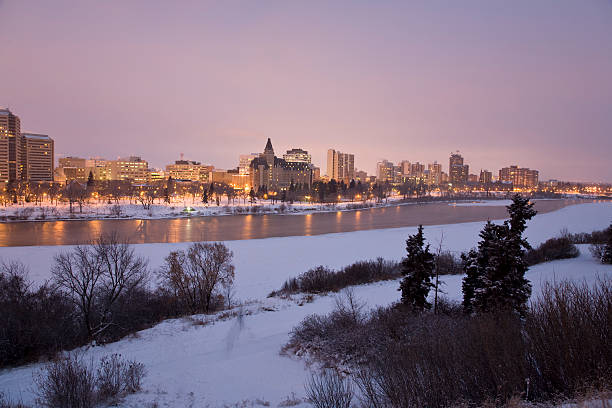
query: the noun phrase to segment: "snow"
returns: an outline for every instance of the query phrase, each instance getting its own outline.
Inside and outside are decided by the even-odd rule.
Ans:
[[[312,302],[299,306],[295,301],[264,298],[271,290],[279,288],[284,280],[320,263],[337,268],[355,261],[379,256],[389,259],[400,259],[404,253],[404,240],[417,228],[396,228],[304,237],[294,237],[226,242],[235,253],[237,296],[243,301],[255,299],[244,307],[242,316],[203,325],[193,324],[194,319],[212,318],[199,316],[189,319],[170,320],[113,344],[83,349],[85,357],[97,359],[106,354],[117,353],[145,364],[148,372],[142,392],[128,397],[121,405],[125,407],[153,406],[215,406],[230,405],[245,401],[246,406],[256,406],[266,401],[273,407],[293,393],[300,398],[304,397],[303,384],[310,375],[309,369],[302,360],[280,355],[281,347],[287,342],[291,329],[306,316],[313,313],[328,313],[334,306],[334,296],[319,296]],[[528,223],[527,238],[535,246],[566,228],[571,232],[588,232],[606,227],[612,219],[612,203],[590,203],[566,207],[554,212],[538,215]],[[592,283],[599,278],[612,278],[612,266],[599,264],[589,255],[588,246],[580,246],[581,254],[579,258],[535,265],[527,274],[536,296],[544,282],[570,279]],[[443,248],[458,252],[466,250],[475,245],[484,222],[425,227],[426,236],[434,247],[443,236]],[[54,254],[69,247],[22,247],[18,248],[0,248],[0,258],[19,258],[30,267],[32,278],[39,282],[49,277],[48,270]],[[0,391],[5,391],[12,399],[30,403],[34,400],[32,376],[42,365],[34,364],[0,372]],[[398,281],[354,287],[356,296],[370,307],[389,304],[399,299]],[[135,246],[137,252],[150,258],[150,267],[157,268],[169,251],[189,245],[184,244],[144,244]],[[443,276],[445,296],[458,301],[461,297],[461,276]]]
[[[215,216],[254,213],[265,214],[306,214],[320,212],[330,212],[362,208],[383,207],[397,204],[403,197],[393,196],[383,202],[377,203],[371,200],[365,202],[361,201],[320,204],[304,202],[284,203],[277,201],[273,204],[270,200],[259,200],[254,204],[238,199],[229,204],[227,199],[222,199],[219,207],[214,203],[204,204],[198,199],[175,199],[170,203],[163,203],[153,204],[147,209],[135,200],[122,199],[117,203],[109,204],[100,201],[90,200],[83,204],[82,211],[77,203],[73,203],[73,210],[71,214],[69,203],[63,202],[52,205],[47,202],[42,204],[24,203],[0,207],[0,220],[11,221],[38,221],[84,219],[148,219],[175,218],[195,216]]]

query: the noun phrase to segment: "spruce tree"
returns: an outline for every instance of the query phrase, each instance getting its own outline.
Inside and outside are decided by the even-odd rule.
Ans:
[[[606,232],[607,240],[603,248],[603,250],[601,254],[601,262],[605,264],[612,264],[612,224],[604,231]]]
[[[87,187],[91,188],[92,187],[93,187],[95,183],[94,176],[92,172],[93,171],[90,171],[88,177],[87,183]]]
[[[431,304],[427,300],[427,296],[431,287],[433,287],[432,279],[434,268],[434,256],[429,250],[429,244],[425,245],[425,240],[423,232],[423,226],[419,225],[417,233],[409,237],[406,242],[406,247],[407,255],[402,262],[401,267],[401,272],[404,277],[400,285],[400,289],[402,293],[401,302],[405,305],[409,307],[416,312],[431,308]]]
[[[463,290],[464,298],[463,305],[466,312],[485,312],[503,309],[512,310],[522,315],[526,310],[527,301],[531,293],[531,286],[525,277],[528,267],[524,259],[525,249],[530,249],[530,245],[522,236],[526,228],[526,222],[537,213],[527,199],[515,194],[512,204],[507,207],[510,219],[499,225],[488,222],[480,233],[481,240],[477,250],[473,250],[463,257],[466,276],[463,281]]]

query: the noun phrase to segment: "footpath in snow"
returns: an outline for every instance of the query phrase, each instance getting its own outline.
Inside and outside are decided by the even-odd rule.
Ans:
[[[247,314],[206,325],[194,324],[194,320],[207,318],[202,316],[170,320],[118,342],[99,347],[85,348],[85,358],[97,359],[106,354],[117,353],[145,364],[148,372],[142,392],[129,397],[120,405],[125,407],[160,406],[238,406],[257,406],[266,403],[276,407],[289,396],[304,398],[303,384],[310,375],[309,369],[302,360],[279,355],[281,348],[288,339],[290,330],[306,316],[313,313],[326,313],[334,308],[334,295],[316,297],[314,301],[300,306],[294,301],[264,298],[271,290],[279,288],[283,281],[319,264],[337,268],[358,260],[375,258],[400,259],[404,254],[405,238],[417,228],[398,228],[314,236],[226,242],[235,253],[237,297],[244,301],[248,299],[256,300],[243,308]],[[536,216],[528,225],[527,237],[532,246],[558,234],[564,227],[570,232],[588,232],[605,228],[612,220],[612,203],[592,203],[566,207],[557,211]],[[534,295],[538,294],[543,283],[549,281],[575,280],[593,282],[599,278],[612,278],[612,267],[599,264],[590,256],[587,246],[582,245],[580,258],[536,265],[526,274],[533,286]],[[478,242],[478,234],[484,223],[483,222],[426,227],[425,232],[433,247],[443,237],[443,249],[460,252],[469,249]],[[0,248],[0,258],[19,258],[28,264],[36,281],[40,282],[49,277],[49,266],[55,253],[69,248],[56,247]],[[42,366],[35,364],[0,372],[0,389],[14,399],[29,403],[33,402],[33,374]],[[389,304],[399,300],[398,281],[355,287],[355,294],[370,307]],[[137,252],[150,258],[150,267],[157,268],[169,251],[190,244],[143,244],[135,246]],[[443,276],[445,297],[457,300],[461,299],[461,276]]]

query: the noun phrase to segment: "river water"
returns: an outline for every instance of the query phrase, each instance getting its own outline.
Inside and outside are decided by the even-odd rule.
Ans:
[[[86,243],[103,233],[115,232],[129,239],[131,243],[165,243],[176,242],[237,240],[291,236],[303,236],[352,231],[424,225],[436,225],[507,218],[506,206],[456,206],[445,203],[426,203],[424,204],[409,204],[352,211],[344,211],[298,215],[241,215],[139,220],[135,219],[72,220],[60,221],[25,222],[0,223],[0,246],[29,246],[68,245]],[[584,200],[569,199],[565,200],[536,200],[535,207],[540,213],[553,211],[569,205],[588,202]]]

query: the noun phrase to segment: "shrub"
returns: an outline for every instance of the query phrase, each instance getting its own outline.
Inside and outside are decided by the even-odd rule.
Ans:
[[[383,280],[390,280],[400,277],[399,270],[399,264],[394,261],[387,261],[382,258],[377,258],[376,260],[364,261],[359,261],[345,267],[338,271],[333,270],[323,266],[319,266],[309,270],[295,278],[290,279],[285,282],[280,290],[272,292],[269,296],[287,295],[297,293],[318,293],[335,292],[352,285],[366,284]]]
[[[94,373],[92,368],[92,364],[85,364],[77,355],[65,358],[59,359],[47,365],[38,375],[34,380],[38,388],[37,392],[39,397],[37,401],[42,406],[53,408],[90,408],[95,406],[96,402],[96,382]]]
[[[448,251],[444,251],[438,254],[434,254],[434,262],[436,266],[437,272],[440,275],[454,275],[463,273],[463,264],[460,258],[456,257],[452,252]]]
[[[141,381],[145,373],[143,364],[132,361],[124,361],[119,354],[111,354],[113,355],[103,357],[98,368],[97,375],[98,398],[102,400],[108,400],[122,394],[133,393],[139,391],[141,387]]]
[[[338,308],[326,316],[311,315],[293,330],[287,349],[310,351],[310,356],[327,366],[342,366],[351,372],[351,376],[365,400],[365,406],[438,407],[454,406],[460,403],[470,406],[492,403],[499,406],[517,397],[537,401],[560,397],[573,398],[590,389],[609,389],[612,385],[612,342],[610,332],[612,325],[612,280],[603,280],[593,286],[565,282],[557,285],[544,285],[542,295],[531,303],[524,317],[501,311],[470,316],[459,312],[461,306],[447,302],[439,314],[427,313],[415,316],[400,306],[381,308],[352,320]]]
[[[308,400],[312,403],[315,408],[350,408],[353,397],[353,391],[350,381],[344,379],[334,370],[327,369],[318,375],[312,375],[310,380],[305,387]]]
[[[561,235],[560,237],[552,238],[539,245],[536,249],[528,250],[525,255],[525,259],[528,265],[534,265],[539,263],[562,259],[574,258],[579,256],[579,251],[575,244],[571,240],[569,236],[565,235]]]
[[[102,357],[96,371],[93,362],[85,363],[77,354],[53,361],[40,371],[35,378],[38,396],[37,401],[41,406],[59,408],[90,408],[102,403],[107,403],[120,396],[139,391],[142,379],[145,374],[144,366],[140,363],[124,360],[118,354]]]

